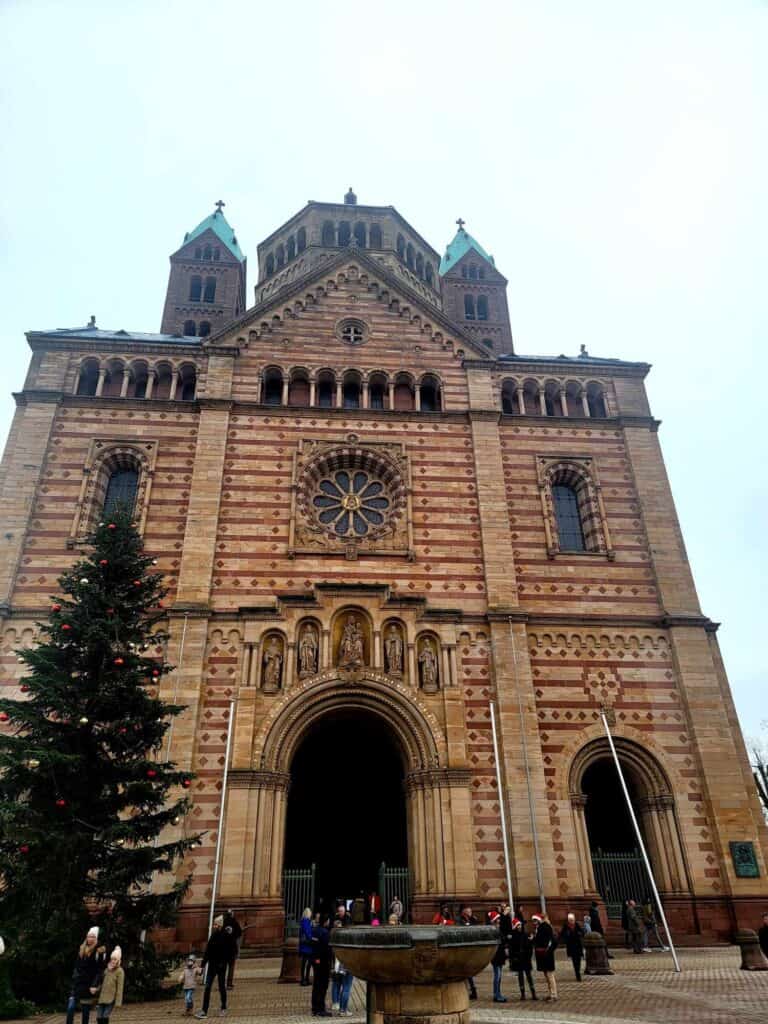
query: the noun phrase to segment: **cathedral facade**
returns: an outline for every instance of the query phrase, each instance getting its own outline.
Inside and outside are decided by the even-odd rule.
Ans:
[[[702,942],[728,938],[737,925],[753,926],[768,894],[765,828],[716,637],[716,627],[699,605],[644,385],[648,364],[587,355],[531,357],[514,352],[504,275],[462,222],[444,253],[439,253],[392,207],[360,206],[350,190],[342,203],[309,203],[260,245],[253,305],[246,300],[246,259],[219,203],[173,254],[160,334],[86,327],[28,333],[31,358],[0,474],[3,531],[0,579],[3,685],[14,696],[21,680],[15,650],[31,643],[60,573],[71,563],[90,528],[118,498],[133,501],[137,523],[168,584],[168,661],[177,667],[162,683],[163,697],[188,707],[172,728],[171,758],[195,773],[190,816],[178,826],[203,838],[180,870],[193,876],[175,937],[180,949],[204,937],[215,873],[220,904],[235,907],[246,925],[246,945],[275,950],[299,903],[399,887],[414,920],[428,919],[440,900],[488,905],[511,897],[532,913],[543,894],[553,920],[600,897],[614,917],[623,899],[649,892],[609,750],[601,713],[608,720],[673,933]],[[494,754],[491,703],[498,728],[499,772]],[[509,838],[509,893],[501,813]]]

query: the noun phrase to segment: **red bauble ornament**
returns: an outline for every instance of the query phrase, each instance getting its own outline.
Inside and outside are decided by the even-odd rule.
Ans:
[[[141,581],[139,580],[134,580],[133,582],[134,586],[139,586],[141,585]]]
[[[64,631],[70,631],[72,627],[71,626],[71,625],[67,623],[63,623],[65,624],[62,624],[61,629]]]
[[[111,615],[114,614],[114,608],[109,608],[106,610],[107,614]]]
[[[153,677],[157,677],[160,675],[160,671],[156,669],[152,670],[152,675]]]
[[[99,561],[99,565],[102,566],[106,566],[109,564],[107,559],[103,559]]]
[[[62,798],[60,798],[56,800],[56,805],[57,807],[62,808],[66,806],[66,800]]]
[[[121,657],[119,657],[114,659],[114,663],[116,666],[120,666],[124,665],[124,659]]]
[[[62,607],[61,604],[55,603],[57,604],[53,604],[51,608],[52,612],[60,612]]]
[[[121,727],[119,730],[119,734],[125,734],[127,733],[127,729],[125,727]]]
[[[155,778],[157,774],[157,772],[153,769],[148,769],[146,774],[148,778]]]
[[[189,788],[191,784],[191,780],[187,779],[182,780],[182,786],[185,788]]]
[[[20,691],[25,693],[29,691],[29,686],[26,684],[22,684],[20,687]]]
[[[5,722],[9,721],[9,716],[8,714],[4,712],[0,712],[0,722]]]
[[[19,852],[22,854],[26,855],[29,851],[30,847],[26,844],[24,844],[19,847]]]
[[[111,523],[109,524],[108,525],[108,529],[109,529],[113,530],[117,528],[116,525],[117,524]]]

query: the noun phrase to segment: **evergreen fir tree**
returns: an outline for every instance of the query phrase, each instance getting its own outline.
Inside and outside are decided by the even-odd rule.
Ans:
[[[13,976],[16,995],[59,999],[67,989],[77,948],[94,919],[102,928],[105,944],[121,943],[127,963],[128,984],[144,992],[162,970],[151,945],[139,941],[143,930],[171,923],[188,882],[174,879],[170,886],[152,888],[153,876],[175,872],[184,853],[197,841],[194,835],[161,842],[163,830],[180,823],[188,809],[187,791],[193,777],[164,759],[163,740],[172,718],[185,709],[164,702],[157,696],[161,677],[171,671],[162,654],[167,635],[161,632],[163,585],[127,512],[119,510],[100,523],[89,540],[92,553],[59,578],[61,595],[53,599],[49,621],[41,625],[37,646],[17,653],[29,670],[21,685],[21,700],[0,699],[0,903],[0,920],[14,953]]]

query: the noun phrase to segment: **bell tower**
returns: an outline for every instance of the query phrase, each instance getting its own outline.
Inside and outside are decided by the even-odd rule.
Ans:
[[[506,293],[507,279],[496,269],[494,260],[464,228],[465,222],[459,217],[457,231],[442,257],[439,270],[444,312],[467,333],[475,339],[492,355],[512,354],[513,346]]]
[[[161,333],[204,337],[217,332],[245,310],[246,259],[240,248],[234,231],[223,215],[224,202],[220,200],[215,204],[216,210],[186,234],[182,245],[170,258],[170,273],[161,326]]]

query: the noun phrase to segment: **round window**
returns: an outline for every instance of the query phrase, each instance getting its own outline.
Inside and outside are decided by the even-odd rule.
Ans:
[[[354,536],[362,537],[384,525],[392,502],[387,494],[385,484],[373,474],[364,470],[338,470],[332,475],[321,480],[311,501],[319,522],[340,537]]]

